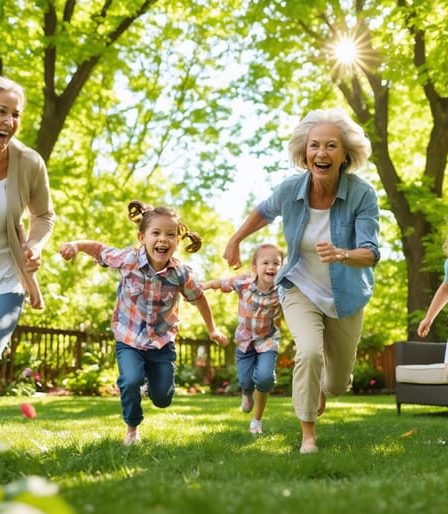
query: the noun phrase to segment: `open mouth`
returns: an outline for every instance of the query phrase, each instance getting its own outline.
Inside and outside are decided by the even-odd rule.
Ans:
[[[314,163],[314,166],[319,169],[324,170],[326,170],[330,168],[331,166],[331,164],[325,163]]]
[[[164,255],[165,254],[168,252],[168,248],[166,247],[159,247],[155,248],[155,250],[156,253]]]
[[[0,131],[0,141],[2,141],[6,140],[9,136],[9,132],[5,131]]]

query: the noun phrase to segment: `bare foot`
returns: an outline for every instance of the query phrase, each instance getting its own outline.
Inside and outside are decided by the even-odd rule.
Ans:
[[[326,395],[324,391],[321,391],[320,394],[320,400],[319,407],[317,413],[318,416],[320,416],[324,413],[326,406]]]
[[[136,444],[140,442],[140,436],[138,431],[136,427],[132,427],[128,426],[128,430],[123,441],[124,445],[128,446]]]
[[[318,452],[318,448],[316,445],[315,440],[314,438],[310,438],[302,441],[300,449],[300,453],[303,454],[310,454]]]
[[[300,449],[300,454],[306,454],[315,453],[319,450],[316,445],[315,422],[300,421],[302,432],[302,441]]]

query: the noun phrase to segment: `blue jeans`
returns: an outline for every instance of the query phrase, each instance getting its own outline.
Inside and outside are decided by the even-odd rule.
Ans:
[[[275,371],[278,351],[268,351],[260,353],[256,352],[253,347],[249,347],[245,353],[238,349],[236,350],[237,371],[239,383],[244,394],[249,394],[253,393],[255,388],[262,393],[267,393],[271,391],[275,383],[276,375]]]
[[[174,378],[174,362],[176,358],[174,343],[169,343],[160,349],[139,350],[121,342],[117,342],[115,349],[119,371],[119,376],[117,382],[120,392],[123,417],[126,424],[135,427],[143,421],[143,413],[141,405],[141,387],[147,380],[148,395],[156,407],[164,408],[170,405],[175,391]]]
[[[11,336],[17,325],[22,309],[24,298],[24,294],[14,293],[6,293],[0,295],[0,359],[3,352],[10,340]]]

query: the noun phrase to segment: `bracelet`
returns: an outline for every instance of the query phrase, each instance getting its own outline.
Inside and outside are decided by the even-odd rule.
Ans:
[[[341,261],[341,263],[346,265],[348,262],[349,256],[349,252],[346,248],[344,251],[344,255]]]

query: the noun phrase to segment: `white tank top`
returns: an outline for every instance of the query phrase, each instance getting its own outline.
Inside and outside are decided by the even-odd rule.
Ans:
[[[0,294],[11,293],[23,293],[24,291],[19,278],[19,274],[16,266],[10,252],[7,235],[6,214],[7,201],[6,190],[7,178],[0,180]]]
[[[304,231],[300,246],[300,256],[298,262],[286,276],[295,286],[328,316],[333,318],[337,318],[335,303],[330,280],[329,265],[321,262],[315,248],[316,242],[331,241],[330,224],[330,209],[321,210],[310,208],[310,217],[309,222]]]

